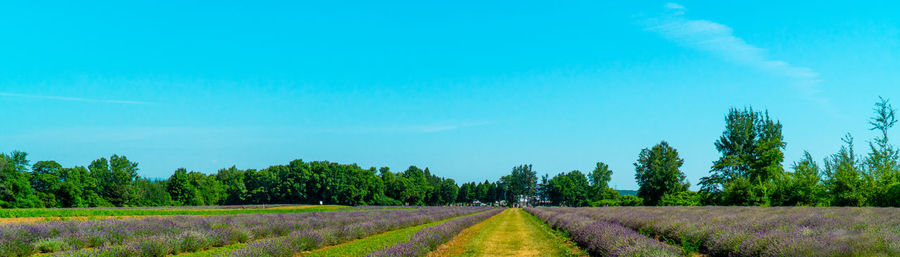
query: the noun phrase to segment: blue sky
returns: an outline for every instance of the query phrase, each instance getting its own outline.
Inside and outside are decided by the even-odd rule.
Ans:
[[[596,161],[608,162],[614,172],[612,184],[621,189],[635,189],[633,162],[641,149],[667,139],[685,159],[683,170],[694,185],[719,155],[712,146],[724,127],[723,115],[731,106],[766,109],[784,124],[786,167],[808,149],[818,160],[838,150],[843,133],[853,133],[861,152],[873,134],[865,124],[878,95],[900,101],[900,6],[896,3],[747,1],[730,2],[534,1],[455,1],[435,4],[418,1],[384,3],[331,1],[313,3],[254,1],[220,1],[213,5],[180,1],[42,2],[0,2],[0,151],[26,150],[32,161],[54,159],[66,166],[85,165],[98,157],[121,153],[138,162],[142,176],[166,177],[178,167],[209,173],[234,164],[241,168],[262,168],[294,159],[335,161],[403,170],[409,165],[423,166],[460,182],[498,178],[520,163],[532,163],[537,171],[552,174],[577,169],[588,172]]]

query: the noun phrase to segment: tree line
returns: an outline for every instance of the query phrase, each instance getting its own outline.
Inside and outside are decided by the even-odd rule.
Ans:
[[[97,159],[87,166],[63,167],[55,161],[39,161],[30,166],[25,152],[13,152],[9,154],[0,154],[0,208],[39,208],[153,206],[273,204],[317,204],[366,205],[444,205],[458,202],[459,187],[453,179],[435,176],[427,167],[423,170],[413,165],[401,172],[392,172],[387,166],[377,170],[373,167],[365,169],[353,164],[342,164],[324,161],[305,162],[301,160],[295,160],[286,165],[277,165],[258,170],[252,169],[243,170],[233,167],[222,169],[212,175],[178,168],[168,179],[150,179],[137,176],[138,164],[118,155]],[[482,195],[482,200],[489,201],[493,199]],[[497,195],[495,185],[491,191],[493,195]]]
[[[639,186],[637,197],[619,196],[616,191],[604,187],[610,172],[603,163],[598,163],[594,171],[588,176],[577,170],[559,174],[548,180],[545,175],[539,187],[544,189],[536,196],[537,200],[550,200],[553,204],[575,206],[653,205],[687,206],[709,205],[744,206],[865,206],[900,207],[900,151],[889,142],[888,132],[897,122],[894,108],[887,99],[879,98],[869,122],[870,130],[877,131],[879,136],[868,142],[868,152],[864,155],[856,154],[854,139],[848,132],[842,139],[844,143],[838,152],[824,158],[822,167],[807,150],[801,159],[786,169],[783,165],[785,142],[783,138],[781,122],[772,118],[767,111],[755,111],[752,107],[730,109],[725,117],[725,129],[714,145],[721,156],[712,164],[708,175],[699,179],[700,190],[696,192],[688,190],[690,185],[681,169],[684,162],[676,150],[665,141],[641,151],[634,165],[636,182]]]
[[[539,177],[530,165],[519,165],[495,181],[471,182],[458,185],[453,179],[437,176],[429,170],[411,166],[404,171],[393,172],[387,167],[365,169],[357,165],[320,161],[306,162],[300,159],[258,170],[232,167],[218,170],[214,175],[178,168],[167,180],[138,177],[138,163],[117,155],[95,160],[87,166],[63,167],[55,161],[38,161],[32,165],[24,152],[0,153],[0,208],[151,206],[275,204],[407,205],[437,205],[477,203],[582,206],[685,205],[826,206],[900,206],[900,151],[889,142],[888,131],[896,124],[895,109],[887,99],[879,98],[869,123],[871,129],[880,135],[869,142],[866,155],[857,155],[853,137],[848,134],[841,139],[844,143],[837,153],[825,157],[821,165],[807,152],[787,170],[783,165],[785,142],[782,135],[782,124],[766,111],[756,111],[751,108],[731,108],[725,116],[725,129],[714,145],[721,156],[712,164],[708,175],[699,180],[700,191],[691,191],[681,168],[684,162],[675,148],[665,141],[641,150],[634,164],[634,175],[639,188],[636,195],[621,195],[608,185],[612,172],[604,162],[598,162],[589,174],[577,170]]]

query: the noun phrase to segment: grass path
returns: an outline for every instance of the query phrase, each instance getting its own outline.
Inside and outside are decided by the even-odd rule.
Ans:
[[[432,257],[445,256],[588,256],[586,252],[580,249],[559,232],[554,230],[535,217],[520,209],[516,208],[507,210],[463,231],[452,240],[428,255]]]
[[[322,248],[311,251],[298,254],[297,257],[337,257],[360,256],[364,256],[374,251],[388,247],[407,240],[415,233],[427,227],[441,224],[454,219],[475,215],[483,212],[479,212],[446,219],[429,223],[390,231],[356,240]]]

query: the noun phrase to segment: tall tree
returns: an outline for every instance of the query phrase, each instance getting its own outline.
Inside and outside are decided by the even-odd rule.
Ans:
[[[833,206],[862,206],[866,204],[866,199],[863,187],[864,185],[861,176],[862,165],[854,151],[853,137],[848,133],[842,140],[845,144],[838,152],[825,160],[825,167],[824,174],[825,179],[824,183],[831,198],[829,203]]]
[[[900,156],[897,149],[890,144],[888,137],[888,130],[896,124],[895,111],[894,107],[890,104],[888,99],[879,97],[879,102],[875,103],[874,114],[869,123],[872,127],[869,130],[876,130],[880,133],[880,137],[869,143],[870,152],[865,161],[867,171],[864,175],[871,200],[871,204],[881,206],[900,206],[900,166],[898,166],[898,160]]]
[[[202,200],[196,187],[191,183],[191,179],[188,174],[187,170],[183,168],[178,168],[169,178],[166,186],[167,190],[171,197],[171,199],[180,205],[192,205],[190,206],[202,205]]]
[[[0,208],[29,208],[40,207],[41,203],[39,198],[35,195],[33,190],[29,181],[29,175],[27,171],[28,161],[24,152],[15,151],[8,155],[0,153]]]
[[[133,182],[137,177],[138,163],[129,161],[125,156],[112,155],[109,159],[103,158],[93,161],[89,167],[92,175],[97,179],[100,186],[100,195],[109,202],[116,206],[129,206],[132,194],[130,191]]]
[[[597,200],[604,199],[612,196],[609,189],[608,183],[611,179],[612,171],[608,166],[608,165],[602,162],[597,162],[595,167],[590,174],[590,179],[592,190],[591,197]]]
[[[715,142],[715,146],[722,156],[712,164],[709,176],[700,179],[701,191],[711,199],[712,203],[745,205],[757,202],[749,199],[762,199],[762,202],[768,202],[768,193],[765,186],[771,184],[773,179],[782,175],[783,171],[783,150],[786,145],[783,140],[781,123],[771,118],[768,113],[755,111],[751,108],[740,109],[731,108],[726,116],[726,127],[721,137]],[[741,193],[732,192],[728,194],[738,201],[726,203],[722,193],[725,189],[740,191]],[[733,185],[727,185],[735,181],[739,182]]]
[[[549,194],[551,201],[556,204],[577,207],[587,206],[589,203],[589,198],[591,187],[586,176],[581,172],[577,170],[566,173],[561,173],[549,180],[550,193]]]
[[[220,169],[216,175],[218,180],[222,182],[225,190],[226,199],[224,200],[224,204],[231,205],[242,204],[246,200],[247,190],[244,180],[244,171],[233,166],[226,169]]]
[[[779,182],[779,189],[777,193],[779,199],[773,204],[778,205],[785,205],[816,206],[828,203],[825,197],[825,190],[820,173],[820,168],[809,152],[805,151],[803,157],[792,165],[793,173],[786,173],[784,179]]]
[[[500,178],[500,180],[506,187],[506,194],[505,199],[510,203],[518,201],[519,197],[523,197],[527,199],[534,199],[537,188],[537,173],[532,169],[532,165],[522,165],[514,167],[510,174]]]
[[[459,188],[453,179],[447,178],[441,179],[440,190],[440,202],[437,204],[444,205],[454,203],[457,197],[459,192]]]
[[[63,183],[61,176],[62,166],[54,161],[39,161],[32,166],[32,170],[30,178],[30,182],[32,187],[39,199],[41,198],[42,206],[50,208],[59,207],[64,207],[58,201],[56,196],[58,195]]]
[[[175,205],[170,195],[167,191],[167,181],[163,180],[143,178],[137,178],[132,185],[132,193],[134,194],[132,204],[135,206],[170,206]]]
[[[687,190],[689,185],[685,180],[685,176],[680,170],[684,160],[679,157],[677,150],[669,145],[666,141],[662,142],[650,148],[643,149],[640,153],[637,162],[634,164],[636,172],[635,177],[639,186],[638,192],[638,196],[644,199],[644,203],[648,205],[656,205],[663,195],[668,194],[674,194]]]

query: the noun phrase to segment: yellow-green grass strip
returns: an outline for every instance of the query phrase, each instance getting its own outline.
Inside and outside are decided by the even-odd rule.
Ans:
[[[441,224],[454,219],[470,216],[482,213],[483,212],[474,213],[450,218],[420,225],[395,230],[336,245],[323,248],[308,252],[301,253],[297,256],[310,257],[334,257],[357,256],[364,256],[374,251],[378,250],[406,241],[415,233],[427,227]]]

